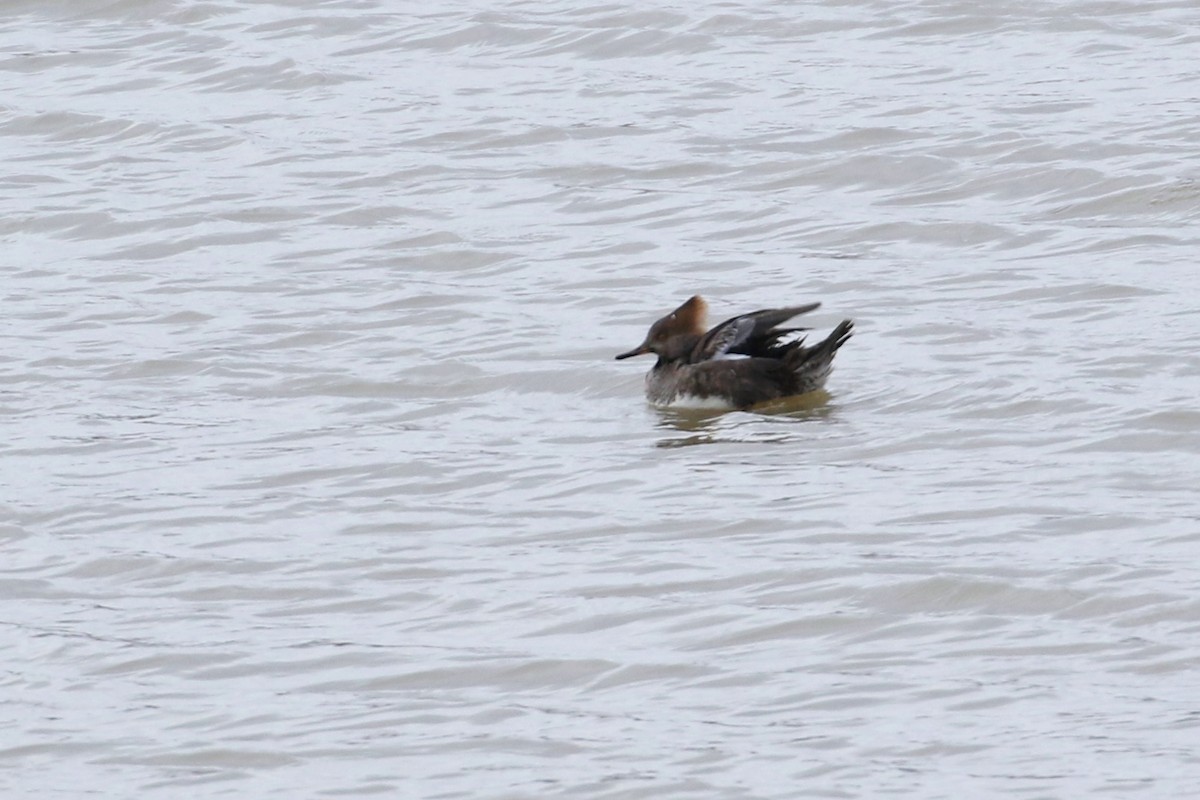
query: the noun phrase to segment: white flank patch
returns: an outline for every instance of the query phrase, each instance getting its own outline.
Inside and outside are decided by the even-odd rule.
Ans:
[[[709,410],[733,410],[734,407],[721,397],[715,396],[701,397],[689,394],[678,395],[670,402],[658,407],[680,409]]]

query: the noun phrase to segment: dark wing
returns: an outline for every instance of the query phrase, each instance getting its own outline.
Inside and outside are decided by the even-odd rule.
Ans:
[[[735,317],[726,321],[704,334],[693,348],[689,360],[694,363],[712,359],[725,355],[737,355],[779,357],[781,345],[778,340],[787,334],[806,329],[801,328],[775,329],[778,325],[798,315],[809,312],[819,307],[819,302],[802,306],[773,309],[766,309]]]
[[[832,369],[832,363],[837,351],[852,336],[853,322],[845,320],[823,341],[811,347],[790,343],[781,347],[788,349],[785,358],[771,358],[755,357],[732,360],[710,360],[688,367],[688,392],[699,397],[716,397],[728,399],[735,408],[748,408],[763,402],[805,394],[823,387]]]
[[[791,393],[792,378],[790,369],[781,359],[747,358],[746,359],[709,361],[694,365],[689,371],[689,393],[701,398],[716,397],[726,399],[733,407],[744,409],[762,402],[778,399]]]

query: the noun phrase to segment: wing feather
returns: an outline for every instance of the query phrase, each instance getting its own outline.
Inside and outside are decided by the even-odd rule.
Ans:
[[[783,335],[805,329],[795,328],[783,330],[773,330],[779,325],[794,317],[818,308],[820,303],[812,303],[802,306],[761,310],[732,318],[715,327],[702,336],[691,351],[690,362],[696,363],[729,355],[767,356],[779,345],[779,340]]]

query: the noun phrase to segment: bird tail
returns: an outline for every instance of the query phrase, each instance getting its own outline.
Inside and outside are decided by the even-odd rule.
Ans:
[[[797,348],[787,354],[786,361],[797,381],[796,395],[822,388],[832,369],[832,363],[837,350],[852,336],[853,324],[852,320],[842,320],[827,338],[814,346]]]

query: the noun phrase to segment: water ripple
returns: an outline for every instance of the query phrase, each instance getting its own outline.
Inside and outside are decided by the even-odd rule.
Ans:
[[[1199,333],[1191,289],[1200,198],[1194,173],[1196,9],[1189,2],[1016,4],[754,5],[648,9],[616,5],[448,6],[399,14],[371,0],[281,4],[224,1],[178,6],[123,1],[16,5],[0,46],[7,175],[1,176],[8,346],[0,357],[4,439],[5,644],[14,734],[0,752],[10,796],[313,796],[680,798],[919,795],[1183,797],[1194,791],[1197,507]],[[759,414],[692,415],[653,411],[641,401],[643,365],[612,361],[658,316],[699,291],[718,317],[785,302],[822,301],[815,328],[857,320],[826,393]]]

